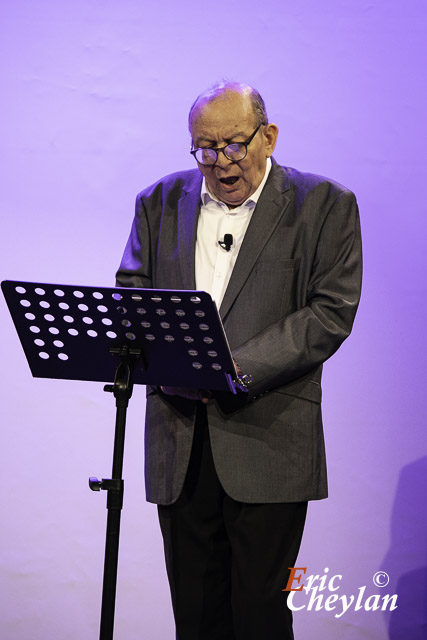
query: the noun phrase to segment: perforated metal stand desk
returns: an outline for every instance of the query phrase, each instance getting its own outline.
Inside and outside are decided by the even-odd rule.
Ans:
[[[206,292],[88,287],[12,281],[3,281],[1,286],[32,373],[34,377],[109,382],[103,389],[114,394],[116,405],[116,422],[111,479],[89,478],[90,489],[107,491],[107,523],[101,615],[100,640],[113,640],[121,509],[123,504],[123,481],[122,477],[126,414],[134,383],[228,391],[232,393],[242,390],[215,303]]]

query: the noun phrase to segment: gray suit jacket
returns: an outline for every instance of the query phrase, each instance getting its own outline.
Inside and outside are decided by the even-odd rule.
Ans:
[[[331,356],[350,333],[359,301],[361,280],[361,245],[358,209],[354,195],[342,186],[322,177],[279,166],[273,160],[273,167],[251,219],[220,309],[221,315],[234,358],[244,372],[254,376],[248,397],[219,394],[207,405],[210,437],[217,473],[226,492],[235,500],[246,502],[291,502],[325,498],[328,492],[321,412],[321,375],[323,362]],[[177,289],[195,289],[195,243],[200,202],[201,175],[197,169],[167,176],[138,195],[134,222],[117,277],[117,286]],[[197,403],[177,397],[163,395],[158,389],[147,387],[145,464],[147,500],[168,505],[176,500],[182,488],[190,455]]]

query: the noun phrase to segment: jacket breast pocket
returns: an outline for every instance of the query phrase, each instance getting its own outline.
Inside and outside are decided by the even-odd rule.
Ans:
[[[270,258],[263,258],[256,262],[255,268],[271,265],[270,266],[274,265],[278,268],[282,270],[292,270],[297,267],[300,261],[300,258],[289,259],[285,259],[277,258],[278,259]]]
[[[263,277],[270,286],[277,286],[278,282],[282,282],[287,277],[292,277],[292,273],[298,269],[300,259],[298,259],[259,260],[255,265],[254,270],[256,276]]]
[[[232,313],[226,320],[226,332],[232,347],[236,344],[241,344],[262,330],[293,312],[298,308],[299,297],[298,290],[299,259],[269,260],[259,260],[254,266],[239,294],[233,306]]]
[[[279,317],[297,310],[297,285],[299,266],[299,259],[285,259],[283,260],[264,260],[260,261],[255,265],[253,285],[260,300],[271,312],[274,308]]]

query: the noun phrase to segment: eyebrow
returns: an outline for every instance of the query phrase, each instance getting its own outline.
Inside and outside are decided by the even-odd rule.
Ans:
[[[228,138],[224,138],[225,143],[230,143],[234,138],[239,137],[243,137],[247,138],[247,134],[244,132],[237,132],[232,135],[232,136]],[[211,144],[216,144],[216,140],[214,140],[204,137],[200,137],[198,140],[198,144],[202,143],[203,142]]]

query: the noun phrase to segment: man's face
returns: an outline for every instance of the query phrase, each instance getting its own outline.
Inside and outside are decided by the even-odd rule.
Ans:
[[[215,164],[206,166],[199,163],[198,167],[205,178],[208,188],[217,198],[231,207],[239,206],[255,191],[264,177],[266,166],[266,159],[272,155],[277,138],[278,130],[276,125],[270,124],[261,127],[247,148],[247,156],[242,160],[235,162],[228,160],[221,151]],[[244,142],[248,139],[257,127],[256,119],[249,96],[235,91],[227,91],[208,101],[202,99],[193,109],[190,126],[194,148],[204,147],[219,148],[231,143]]]

